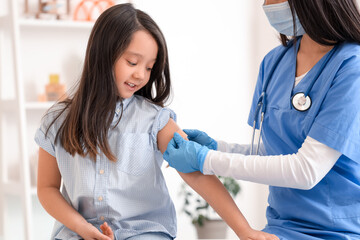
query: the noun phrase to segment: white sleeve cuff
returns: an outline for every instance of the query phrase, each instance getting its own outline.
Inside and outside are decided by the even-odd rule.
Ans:
[[[214,150],[210,150],[206,156],[203,167],[203,174],[207,175],[211,175],[216,174],[213,171],[211,166],[210,165],[212,161],[210,160],[212,153],[212,152],[216,152]],[[219,141],[218,143],[218,150],[219,148]]]

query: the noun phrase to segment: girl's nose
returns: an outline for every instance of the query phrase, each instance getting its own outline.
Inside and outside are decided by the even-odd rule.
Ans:
[[[145,70],[141,68],[137,68],[133,75],[135,79],[142,80],[145,78]]]

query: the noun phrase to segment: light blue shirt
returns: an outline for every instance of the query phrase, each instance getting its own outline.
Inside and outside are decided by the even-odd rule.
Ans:
[[[167,108],[163,108],[151,103],[144,98],[136,95],[123,101],[124,112],[120,121],[116,128],[112,128],[116,123],[121,114],[121,104],[117,102],[113,124],[108,133],[108,139],[112,153],[116,156],[117,161],[112,163],[101,151],[94,161],[87,157],[82,157],[77,154],[73,157],[61,146],[59,139],[55,144],[54,138],[64,118],[62,115],[50,129],[46,139],[45,134],[47,127],[54,117],[53,112],[45,116],[42,123],[35,136],[35,140],[39,146],[56,158],[63,182],[62,193],[64,197],[72,207],[78,211],[87,221],[98,228],[105,221],[109,224],[118,240],[139,235],[145,233],[157,232],[166,234],[171,238],[176,237],[176,213],[165,182],[161,169],[163,161],[162,154],[158,149],[157,142],[157,134],[167,123],[170,117],[176,120],[175,112]],[[59,222],[56,221],[51,239],[80,239],[82,238]]]
[[[270,186],[267,213],[268,224],[264,230],[274,234],[282,240],[304,239],[309,240],[332,239],[360,239],[360,103],[360,44],[346,42],[339,44],[338,49],[323,69],[320,69],[326,55],[311,69],[298,85],[294,87],[294,83],[296,67],[296,55],[301,39],[299,37],[296,50],[292,47],[286,49],[282,46],[277,47],[268,54],[262,62],[248,122],[251,126],[254,120],[256,104],[263,88],[263,83],[269,76],[270,70],[283,51],[287,51],[279,63],[269,83],[266,93],[266,110],[262,128],[263,128],[262,138],[266,152],[270,155],[291,154],[296,153],[308,135],[324,144],[342,153],[334,166],[314,188],[306,190]],[[315,81],[309,95],[312,99],[312,104],[309,110],[302,112],[295,110],[291,104],[291,96],[298,92],[304,92]],[[321,71],[318,79],[314,78]]]

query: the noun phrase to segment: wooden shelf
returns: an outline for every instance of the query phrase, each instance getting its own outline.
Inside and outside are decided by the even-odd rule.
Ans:
[[[27,102],[25,105],[26,110],[46,110],[50,108],[52,106],[53,106],[55,102]]]
[[[26,102],[25,105],[25,109],[29,111],[34,110],[46,110],[53,106],[56,103],[52,101],[49,102]],[[1,103],[1,108],[6,111],[11,111],[15,109],[16,109],[17,105],[15,104],[17,104],[16,100],[3,100]]]
[[[48,20],[28,19],[19,19],[19,24],[21,28],[59,28],[74,29],[78,29],[91,30],[94,24],[94,22],[77,21],[67,20]]]

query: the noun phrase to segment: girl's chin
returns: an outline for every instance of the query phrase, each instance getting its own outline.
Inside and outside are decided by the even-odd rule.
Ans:
[[[120,94],[120,95],[122,99],[126,99],[131,98],[134,94],[127,93],[125,94]]]
[[[133,92],[125,91],[121,91],[120,93],[119,91],[119,96],[124,99],[130,98],[134,95],[135,91]]]

